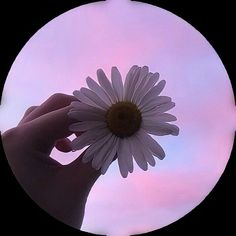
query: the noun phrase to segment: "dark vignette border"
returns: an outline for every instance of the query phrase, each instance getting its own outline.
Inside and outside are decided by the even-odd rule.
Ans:
[[[53,0],[29,1],[24,0],[20,1],[1,1],[0,6],[1,11],[0,18],[0,27],[1,33],[0,42],[0,71],[1,91],[10,68],[20,50],[35,32],[55,17],[75,7],[97,1]],[[222,2],[218,1],[208,5],[204,0],[194,1],[186,1],[180,0],[176,1],[168,0],[140,1],[161,7],[172,12],[187,21],[203,34],[215,49],[223,62],[229,75],[235,93],[235,87],[234,83],[236,70],[233,61],[235,49],[235,37],[233,33],[235,25],[235,19],[233,3],[230,0]],[[186,235],[212,233],[221,233],[225,235],[233,235],[236,231],[235,226],[235,218],[230,216],[234,214],[236,207],[236,195],[233,182],[236,177],[236,161],[233,157],[236,147],[234,146],[231,157],[228,163],[225,171],[220,180],[212,191],[202,203],[187,215],[176,222],[155,232],[159,235]],[[2,189],[0,196],[1,201],[1,224],[0,231],[6,232],[10,235],[16,231],[18,234],[31,235],[37,233],[43,234],[47,233],[67,235],[77,235],[78,231],[57,221],[42,210],[27,196],[15,179],[3,154],[0,160],[1,185]],[[81,234],[90,234],[81,232]]]

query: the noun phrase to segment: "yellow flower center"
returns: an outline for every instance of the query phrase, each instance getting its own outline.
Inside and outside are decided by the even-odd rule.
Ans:
[[[127,137],[133,135],[140,127],[142,119],[141,114],[136,105],[130,102],[116,102],[118,103],[112,105],[108,110],[106,114],[106,120],[108,127],[113,134],[121,138]]]

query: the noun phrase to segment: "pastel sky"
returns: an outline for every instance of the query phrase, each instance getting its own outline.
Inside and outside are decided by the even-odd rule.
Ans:
[[[235,102],[231,85],[226,71],[220,59],[214,49],[199,32],[186,22],[172,13],[151,5],[125,0],[112,0],[82,6],[74,9],[56,18],[44,26],[28,41],[15,60],[8,75],[4,88],[0,112],[0,127],[2,132],[17,125],[25,110],[30,106],[40,104],[54,93],[59,92],[70,94],[74,90],[86,85],[84,80],[88,75],[95,79],[97,68],[103,68],[109,77],[111,66],[117,66],[124,77],[132,65],[148,65],[152,72],[159,72],[161,79],[165,79],[167,83],[163,95],[171,96],[176,105],[172,112],[178,119],[176,123],[180,128],[179,137],[167,136],[155,138],[166,151],[166,158],[144,172],[135,165],[135,171],[125,179],[121,178],[116,161],[111,165],[106,175],[99,178],[91,192],[87,204],[82,230],[89,232],[114,236],[126,236],[131,234],[147,232],[163,227],[179,219],[198,205],[209,193],[219,179],[225,167],[231,152],[236,124]],[[71,163],[81,152],[65,154],[53,150],[52,156],[63,164]]]

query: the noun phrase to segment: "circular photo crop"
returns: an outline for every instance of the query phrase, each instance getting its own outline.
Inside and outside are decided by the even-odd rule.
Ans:
[[[229,78],[222,62],[214,49],[201,33],[181,18],[166,10],[152,5],[126,0],[110,0],[84,5],[73,9],[55,18],[39,30],[26,44],[20,52],[12,65],[3,89],[0,119],[3,145],[6,156],[15,176],[24,190],[41,208],[60,221],[79,230],[96,234],[115,236],[125,236],[148,232],[162,228],[180,219],[200,204],[211,191],[223,173],[231,153],[236,125],[234,96]]]

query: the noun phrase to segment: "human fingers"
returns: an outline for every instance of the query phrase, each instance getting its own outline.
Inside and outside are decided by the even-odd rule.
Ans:
[[[57,94],[54,94],[50,97],[42,104],[39,106],[35,106],[28,108],[19,124],[20,125],[21,125],[34,119],[46,113],[59,109],[68,105],[73,101],[76,100],[73,96],[68,95],[60,93],[55,93]],[[69,144],[69,140],[63,140],[63,139],[56,142],[56,148],[61,151],[63,152],[67,152],[71,151],[70,145]]]
[[[58,140],[57,139],[55,146],[56,149],[62,152],[68,152],[72,151],[71,145],[71,141],[67,138],[62,139]]]
[[[31,145],[37,149],[49,155],[57,140],[65,138],[72,134],[68,127],[74,121],[69,118],[67,114],[71,108],[71,106],[67,106],[62,108],[45,114],[28,122],[24,126],[24,133],[29,145]]]
[[[72,151],[71,142],[69,138],[65,138],[63,139],[57,140],[55,144],[55,148],[60,151],[63,152],[68,152]],[[76,133],[74,133],[76,137],[77,135],[77,137],[81,135],[84,132],[75,132]]]
[[[32,106],[28,108],[25,112],[21,120],[18,125],[22,125],[20,124],[24,123],[25,118],[33,111],[39,106]]]
[[[37,118],[45,114],[59,109],[67,106],[70,105],[71,102],[77,100],[74,96],[64,94],[60,93],[56,93],[51,96],[44,102],[25,117],[23,123],[25,123]]]

